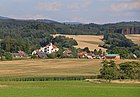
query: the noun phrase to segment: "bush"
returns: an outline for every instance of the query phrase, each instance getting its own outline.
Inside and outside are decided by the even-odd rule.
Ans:
[[[4,55],[6,60],[12,60],[13,58],[11,53],[9,52],[5,52]]]

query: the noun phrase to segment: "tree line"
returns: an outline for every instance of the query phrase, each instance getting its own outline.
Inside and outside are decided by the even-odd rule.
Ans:
[[[114,61],[110,60],[112,61],[108,61],[106,60],[102,62],[102,68],[100,70],[100,77],[109,81],[110,82],[111,80],[120,79],[118,80],[127,79],[140,79],[140,63],[136,62],[127,62],[119,64],[117,65]]]

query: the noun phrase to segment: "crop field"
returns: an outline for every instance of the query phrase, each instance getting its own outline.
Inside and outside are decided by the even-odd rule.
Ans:
[[[87,76],[90,75],[97,74],[99,70],[100,66],[101,60],[96,60],[78,59],[39,59],[33,60],[29,59],[31,60],[23,60],[5,61],[0,61],[0,77],[3,76],[27,76],[25,77],[30,76],[70,76],[87,75]]]
[[[140,45],[140,34],[130,34],[125,36],[129,39],[130,39],[135,43]]]
[[[0,82],[0,97],[139,97],[140,93],[140,84],[120,84],[102,83],[94,83],[82,81],[47,81],[43,82]]]
[[[75,39],[78,43],[78,46],[74,46],[78,48],[83,48],[87,47],[91,50],[97,49],[98,50],[101,48],[104,52],[106,49],[99,47],[98,48],[99,44],[101,45],[105,43],[102,41],[103,36],[89,35],[67,35],[57,34],[53,36],[60,36],[58,35],[64,36]]]
[[[0,61],[0,77],[8,77],[12,76],[19,77],[25,77],[44,76],[51,76],[55,77],[60,76],[88,76],[95,75],[99,74],[99,68],[100,70],[102,60],[96,59],[37,59],[31,60],[33,59],[29,59],[27,60],[22,60],[4,61]],[[119,60],[115,62],[118,63],[120,63],[130,61],[136,61],[140,62],[140,60]]]

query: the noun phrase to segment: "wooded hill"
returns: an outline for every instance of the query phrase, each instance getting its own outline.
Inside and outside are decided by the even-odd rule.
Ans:
[[[88,34],[94,35],[98,35],[106,33],[113,33],[130,34],[140,34],[140,22],[125,22],[105,24],[102,25],[98,24],[91,23],[89,24],[69,24],[54,22],[49,21],[49,23],[44,22],[46,21],[45,19],[43,23],[43,20],[19,20],[9,19],[5,20],[1,19],[0,22],[0,34],[3,35],[2,32],[7,34],[10,33],[10,35],[15,34],[13,33],[18,33],[18,34],[23,32],[29,35],[30,35],[30,31],[32,33],[40,32],[44,32],[48,34],[53,34],[53,33],[62,34],[66,34],[83,35],[83,34],[90,35]],[[3,37],[2,35],[0,38]]]
[[[10,52],[15,52],[19,50],[22,50],[28,53],[31,53],[33,50],[45,45],[51,41],[55,42],[51,34],[68,34],[81,35],[85,34],[92,35],[98,35],[108,33],[117,33],[126,34],[131,33],[135,34],[136,33],[140,34],[140,22],[125,22],[110,24],[106,24],[102,25],[96,24],[90,23],[92,24],[68,24],[56,23],[55,25],[54,21],[52,24],[51,22],[49,23],[33,20],[24,20],[6,19],[0,19],[0,30],[1,48],[4,50]],[[63,38],[65,43],[67,44],[71,43],[71,47],[75,41],[74,41],[68,38]],[[70,41],[72,42],[69,42]],[[59,45],[60,47],[60,44]]]
[[[88,34],[94,35],[92,34],[96,35],[100,35],[106,33],[114,33],[129,34],[140,34],[140,22],[122,22],[118,23],[106,24],[101,25],[92,23],[90,24],[84,24],[72,25],[68,24],[70,25],[64,24],[56,24],[55,27],[56,31],[61,34],[73,34],[77,35],[82,34],[90,35]]]

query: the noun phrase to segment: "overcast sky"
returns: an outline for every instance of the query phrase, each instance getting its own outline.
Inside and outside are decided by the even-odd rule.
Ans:
[[[108,23],[126,21],[140,21],[140,0],[0,0],[0,16],[5,16],[20,19],[51,19],[63,22],[64,21],[75,21],[85,23]]]

